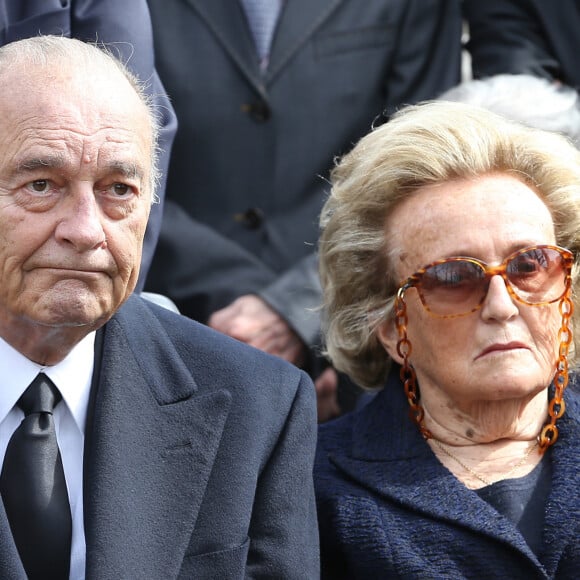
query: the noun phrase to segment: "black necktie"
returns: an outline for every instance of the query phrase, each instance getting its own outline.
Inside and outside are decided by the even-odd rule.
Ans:
[[[40,373],[34,380],[16,404],[25,412],[25,417],[9,441],[0,477],[0,490],[14,539],[29,579],[69,579],[69,570],[72,522],[61,458],[57,443],[52,411],[61,398],[57,388],[46,375]]]

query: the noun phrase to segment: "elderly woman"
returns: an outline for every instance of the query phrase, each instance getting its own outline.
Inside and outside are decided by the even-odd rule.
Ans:
[[[332,191],[323,212],[320,263],[325,298],[327,351],[335,366],[366,387],[384,387],[366,407],[321,427],[316,471],[323,577],[356,579],[405,578],[579,578],[580,568],[580,397],[567,387],[576,351],[574,302],[579,284],[580,220],[580,153],[563,137],[516,124],[477,107],[456,103],[434,102],[406,109],[361,140],[334,170]]]

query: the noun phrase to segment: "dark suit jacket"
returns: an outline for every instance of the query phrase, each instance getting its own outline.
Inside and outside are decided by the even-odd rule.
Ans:
[[[163,177],[157,192],[161,202],[153,205],[146,233],[138,289],[142,289],[154,252],[160,229],[165,187],[165,180],[171,147],[176,129],[175,115],[155,70],[151,24],[146,0],[40,0],[0,0],[0,45],[41,34],[73,37],[85,41],[102,43],[108,46],[114,54],[127,64],[129,69],[144,82],[158,112],[161,126],[159,164]]]
[[[316,432],[314,393],[310,380],[298,369],[134,296],[102,329],[102,355],[92,393],[92,411],[86,428],[84,490],[85,529],[87,549],[87,578],[97,580],[285,578],[318,578],[318,544],[311,472]],[[0,503],[0,576],[13,580],[24,576],[11,536],[4,510]]]
[[[553,2],[542,0],[466,0],[465,5],[466,15],[471,28],[471,40],[469,44],[475,76],[480,77],[503,73],[526,73],[557,80],[573,87],[580,88],[580,67],[578,63],[578,54],[580,50],[580,0],[560,0]]]
[[[291,323],[308,345],[318,336],[318,317],[305,309],[319,306],[319,292],[312,269],[305,269],[301,260],[315,250],[318,237],[318,217],[328,187],[325,181],[335,156],[347,152],[355,142],[399,105],[435,96],[459,81],[461,20],[459,0],[287,0],[273,40],[268,71],[262,76],[245,16],[239,0],[148,0],[154,27],[156,66],[174,105],[180,124],[173,151],[168,180],[167,199],[181,207],[165,217],[158,253],[146,285],[153,291],[169,294],[185,314],[204,322],[211,313],[244,293],[258,293]],[[214,232],[211,241],[198,233],[199,222]]]
[[[537,555],[532,552],[516,527],[475,493],[467,488],[440,463],[409,418],[408,407],[396,369],[385,388],[366,408],[321,426],[315,470],[315,483],[319,516],[323,578],[356,580],[404,578],[409,579],[495,579],[525,580],[555,578],[566,580],[577,578],[580,567],[580,400],[579,394],[567,391],[567,412],[558,422],[560,437],[544,461],[552,461],[552,487],[545,510],[542,553]]]

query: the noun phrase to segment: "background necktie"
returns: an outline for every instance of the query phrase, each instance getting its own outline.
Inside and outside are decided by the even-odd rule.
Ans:
[[[251,31],[255,42],[257,52],[263,69],[267,66],[269,52],[274,32],[282,6],[283,0],[240,0],[245,10]]]
[[[58,579],[68,579],[69,571],[72,524],[65,479],[56,437],[52,411],[61,398],[58,388],[41,372],[34,380],[16,404],[25,412],[25,417],[9,441],[0,477],[0,490],[16,545],[29,578]]]

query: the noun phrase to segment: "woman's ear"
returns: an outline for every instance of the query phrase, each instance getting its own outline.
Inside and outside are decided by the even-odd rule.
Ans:
[[[379,340],[393,361],[399,364],[402,364],[403,360],[397,351],[397,346],[399,338],[397,329],[393,318],[390,316],[377,327],[377,335]]]

